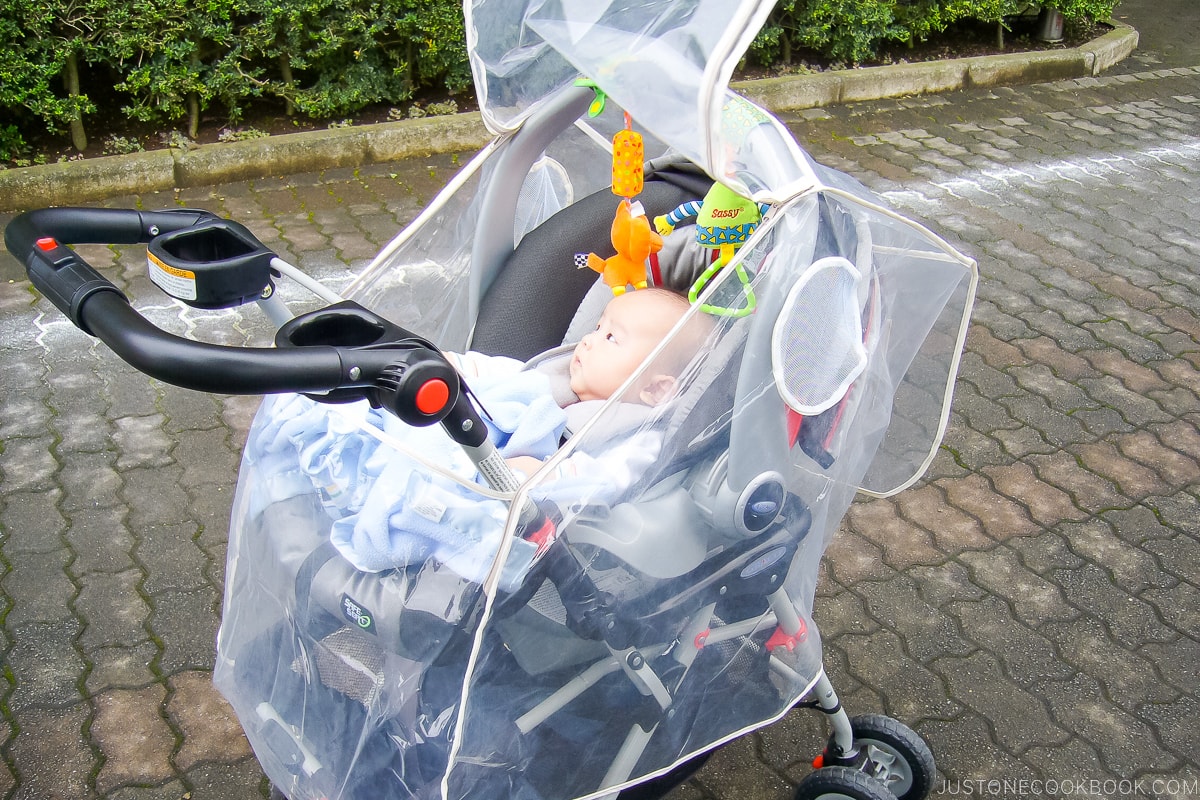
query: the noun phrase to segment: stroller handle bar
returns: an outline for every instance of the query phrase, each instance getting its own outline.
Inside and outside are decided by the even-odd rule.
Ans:
[[[457,373],[433,344],[349,301],[296,318],[280,329],[275,348],[236,347],[195,341],[163,331],[133,308],[123,292],[67,245],[80,244],[147,244],[151,261],[170,254],[198,272],[176,269],[176,273],[193,277],[214,262],[223,273],[203,280],[222,286],[209,304],[190,302],[200,307],[227,307],[271,292],[271,275],[268,266],[274,255],[242,227],[203,210],[177,209],[149,212],[120,209],[52,208],[24,212],[5,227],[5,246],[24,264],[33,285],[81,330],[100,339],[123,360],[152,378],[197,391],[232,394],[304,393],[321,402],[342,402],[365,399],[418,427],[440,422],[455,441],[469,448],[488,448],[487,430]],[[347,319],[358,338],[345,336]],[[172,264],[156,261],[168,272]]]

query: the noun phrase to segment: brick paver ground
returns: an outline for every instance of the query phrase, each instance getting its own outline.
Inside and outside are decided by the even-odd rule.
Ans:
[[[945,445],[925,481],[896,497],[854,505],[827,557],[816,610],[825,638],[827,667],[851,713],[883,711],[915,727],[931,743],[941,768],[935,795],[1200,798],[1200,330],[1200,7],[1190,0],[1127,0],[1120,8],[1143,36],[1139,53],[1099,78],[810,110],[788,118],[797,136],[824,163],[848,171],[979,258],[982,280]],[[257,400],[200,395],[148,381],[96,346],[33,293],[14,261],[0,256],[0,649],[5,667],[0,685],[0,797],[233,800],[265,797],[266,784],[227,707],[211,686],[231,495],[243,438]],[[454,171],[451,156],[412,163],[303,175],[163,195],[111,198],[106,207],[197,205],[240,220],[289,260],[338,288],[404,224]],[[823,720],[800,713],[726,748],[672,797],[750,800],[786,797],[824,741]],[[180,312],[149,285],[139,252],[90,246],[85,254],[164,327],[229,342],[261,342],[263,332],[251,316]]]

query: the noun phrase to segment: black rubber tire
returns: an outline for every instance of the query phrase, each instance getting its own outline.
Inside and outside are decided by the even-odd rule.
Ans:
[[[874,775],[887,789],[899,800],[924,800],[933,787],[937,775],[933,754],[924,740],[913,730],[899,721],[883,715],[870,714],[855,717],[851,719],[855,745],[873,747],[893,757],[895,762],[888,769],[890,776]]]
[[[269,800],[288,800],[285,794],[272,783],[269,788]]]
[[[793,800],[894,800],[894,795],[879,781],[854,768],[839,766],[831,766],[817,769],[800,781],[793,796]]]

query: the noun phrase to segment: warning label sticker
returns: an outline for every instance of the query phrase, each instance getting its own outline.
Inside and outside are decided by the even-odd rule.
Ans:
[[[182,300],[193,300],[197,299],[196,277],[194,272],[167,265],[151,253],[147,253],[150,279],[165,292],[172,296]]]

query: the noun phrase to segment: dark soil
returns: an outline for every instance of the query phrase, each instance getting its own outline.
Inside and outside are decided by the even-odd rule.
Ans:
[[[244,110],[241,118],[233,123],[216,108],[204,115],[197,137],[189,139],[183,134],[187,124],[180,120],[178,128],[168,129],[131,120],[117,111],[93,115],[85,119],[89,147],[81,153],[72,148],[68,134],[28,136],[30,150],[20,162],[0,164],[0,168],[79,159],[191,144],[203,144],[345,126],[378,123],[435,113],[449,101],[458,112],[478,109],[473,95],[447,95],[426,94],[400,106],[378,105],[365,108],[346,119],[320,121],[288,115],[283,105],[266,99]],[[1004,48],[997,47],[997,25],[961,24],[937,37],[910,47],[902,43],[885,49],[878,59],[857,66],[870,66],[958,58],[1001,53],[1048,50],[1077,47],[1111,30],[1103,24],[1066,27],[1063,41],[1055,43],[1039,42],[1034,36],[1034,19],[1022,19],[1011,23],[1004,36]],[[747,65],[735,73],[735,81],[844,69],[851,65],[831,62],[812,52],[794,52],[791,64],[778,64],[769,68]],[[101,108],[120,109],[122,98],[95,97]]]

